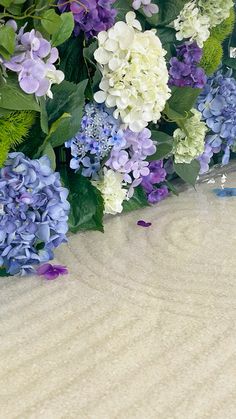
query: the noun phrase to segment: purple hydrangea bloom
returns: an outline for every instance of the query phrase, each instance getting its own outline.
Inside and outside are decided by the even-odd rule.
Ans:
[[[170,85],[175,86],[182,87],[203,88],[206,83],[207,78],[203,69],[199,67],[199,63],[201,59],[202,55],[202,49],[197,46],[196,42],[186,42],[176,48],[176,52],[177,56],[171,58],[170,63],[170,67],[169,71],[170,77]]]
[[[114,25],[115,19],[117,11],[111,7],[115,0],[88,0],[72,1],[67,3],[63,0],[58,0],[57,4],[59,9],[62,13],[70,10],[73,14],[75,22],[75,27],[74,32],[77,37],[81,31],[85,33],[86,37],[89,38],[96,36],[99,32],[107,30]]]
[[[163,167],[163,163],[162,159],[157,161],[152,161],[149,165],[149,173],[148,175],[143,177],[142,179],[142,183],[141,184],[147,194],[148,202],[152,204],[159,202],[163,199],[168,195],[168,188],[164,185],[160,185],[161,183],[165,181],[167,173],[166,172],[165,168]]]
[[[148,176],[149,172],[149,163],[145,161],[147,157],[155,153],[156,147],[151,137],[151,131],[146,128],[139,133],[135,133],[128,129],[124,131],[124,140],[123,144],[118,148],[113,148],[111,151],[110,156],[105,165],[115,171],[122,173],[124,177],[123,178],[126,183],[130,184],[130,189],[128,195],[129,199],[132,195],[135,187],[141,183],[143,176]]]
[[[0,261],[10,275],[19,274],[23,275],[34,271],[34,266],[48,261],[53,258],[53,249],[57,247],[62,243],[66,241],[66,235],[68,228],[67,224],[69,209],[69,204],[67,200],[68,191],[61,186],[60,175],[52,171],[49,160],[45,155],[37,160],[31,160],[20,153],[11,153],[0,173]]]
[[[33,29],[29,32],[24,32],[25,26],[23,26],[16,35],[16,44],[14,53],[10,60],[2,60],[0,56],[0,62],[2,61],[2,65],[7,69],[17,73],[20,86],[23,91],[29,94],[34,94],[37,96],[42,96],[47,95],[52,98],[51,85],[54,83],[60,83],[64,80],[64,75],[62,71],[56,69],[54,65],[58,58],[58,50],[54,46],[52,49],[50,42],[43,38],[41,34]],[[11,25],[17,32],[17,26],[14,21],[11,21]]]
[[[210,160],[213,154],[223,151],[222,165],[223,165],[228,163],[230,156],[230,150],[235,147],[236,131],[236,80],[231,76],[233,71],[229,70],[225,75],[221,69],[212,76],[208,78],[207,83],[201,94],[198,98],[197,104],[197,108],[202,114],[202,118],[206,123],[211,132],[206,138],[206,145],[204,153],[199,159],[201,166],[201,173],[203,173],[209,169]]]

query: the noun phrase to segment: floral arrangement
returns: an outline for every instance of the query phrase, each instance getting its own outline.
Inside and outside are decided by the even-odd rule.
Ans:
[[[213,163],[227,164],[236,151],[236,61],[232,52],[236,47],[234,2],[231,0],[73,0],[0,0],[0,275],[23,275],[34,272],[51,280],[67,272],[66,267],[50,264],[55,248],[67,240],[67,231],[94,230],[103,231],[104,214],[115,214],[155,204],[176,191],[173,181],[177,176],[194,186],[199,175],[208,171]],[[138,225],[146,227],[150,224],[141,220]]]

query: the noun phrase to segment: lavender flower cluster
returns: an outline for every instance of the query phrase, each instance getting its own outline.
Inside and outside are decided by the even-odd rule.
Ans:
[[[59,9],[61,13],[68,11],[71,11],[73,14],[75,22],[75,27],[74,32],[77,37],[81,31],[84,32],[86,37],[89,38],[96,36],[99,32],[108,30],[114,24],[117,11],[114,9],[112,9],[112,5],[116,0],[88,0],[72,1],[67,3],[63,0],[58,0],[57,4]]]
[[[205,172],[209,169],[209,165],[212,155],[221,151],[223,151],[222,165],[229,163],[230,154],[230,150],[234,149],[236,140],[236,81],[232,76],[232,70],[230,70],[224,74],[223,70],[220,70],[212,76],[208,78],[206,86],[198,99],[197,106],[198,110],[202,113],[202,119],[204,120],[211,131],[211,134],[206,137],[206,141],[204,153],[199,159],[201,166],[201,173]]]
[[[159,160],[157,161],[152,161],[149,165],[149,173],[148,175],[143,177],[142,179],[142,183],[141,184],[145,191],[147,195],[148,201],[149,203],[154,204],[159,202],[168,196],[168,189],[166,185],[162,185],[160,184],[166,180],[167,173],[164,167],[163,166],[163,160]]]
[[[176,52],[177,56],[171,58],[170,63],[170,70],[169,68],[170,79],[169,83],[173,86],[182,87],[203,88],[206,82],[207,78],[203,69],[199,65],[202,55],[202,49],[198,46],[196,42],[186,42],[176,48]]]
[[[10,275],[19,274],[23,275],[34,271],[34,266],[47,261],[53,258],[53,249],[66,241],[66,235],[68,228],[67,222],[68,218],[69,206],[67,199],[68,191],[61,186],[59,173],[54,173],[50,167],[49,159],[45,156],[37,160],[31,160],[20,153],[11,153],[0,173],[0,265],[4,266]]]
[[[38,96],[48,95],[52,99],[51,85],[54,83],[60,84],[64,78],[64,73],[56,68],[53,64],[58,60],[58,50],[54,46],[52,49],[50,42],[43,38],[41,34],[33,29],[29,32],[24,32],[25,26],[21,28],[17,34],[17,25],[14,20],[10,20],[5,24],[11,26],[16,33],[16,39],[15,52],[9,61],[0,60],[5,68],[10,70],[18,74],[18,79],[21,89],[28,94],[34,94]]]
[[[110,156],[108,160],[105,164],[114,171],[122,174],[124,182],[130,185],[129,190],[128,197],[132,197],[135,187],[139,185],[142,181],[143,176],[148,176],[150,172],[149,167],[149,163],[146,161],[147,157],[155,153],[156,147],[151,138],[151,131],[145,127],[140,133],[136,133],[128,129],[124,131],[123,141],[111,150]]]

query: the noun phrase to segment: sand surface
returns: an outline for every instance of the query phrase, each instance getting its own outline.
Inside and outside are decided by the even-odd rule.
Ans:
[[[236,419],[236,197],[220,199],[213,194],[212,189],[220,184],[220,177],[215,184],[202,184],[197,187],[197,192],[190,188],[177,197],[172,197],[155,207],[108,219],[105,228],[105,234],[90,232],[70,237],[69,243],[57,251],[56,262],[68,265],[69,276],[50,282],[35,277],[21,278],[0,278],[0,418],[87,419],[175,419]],[[148,230],[135,225],[140,218],[153,223]],[[228,176],[227,186],[236,186],[236,172]]]

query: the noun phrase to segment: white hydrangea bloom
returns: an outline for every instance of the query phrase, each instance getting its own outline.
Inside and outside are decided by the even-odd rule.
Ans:
[[[180,41],[184,39],[189,39],[192,41],[196,41],[199,47],[203,48],[203,43],[207,40],[210,35],[210,19],[206,14],[202,14],[200,9],[197,5],[196,0],[193,0],[187,3],[186,4],[175,21],[174,19],[173,26],[177,32],[176,39]]]
[[[201,114],[197,109],[192,109],[191,111],[193,115],[184,122],[184,129],[179,128],[174,131],[173,136],[174,140],[173,145],[173,151],[175,163],[191,163],[192,160],[199,156],[204,152],[205,140],[205,136],[208,129],[205,123],[201,121]]]
[[[161,43],[154,30],[141,32],[141,26],[134,12],[129,12],[126,16],[126,22],[120,21],[107,31],[103,31],[98,34],[99,47],[94,54],[96,60],[100,65],[101,71],[103,77],[99,86],[101,90],[95,94],[94,98],[99,104],[104,102],[108,108],[115,107],[114,116],[116,118],[120,117],[125,125],[135,132],[139,132],[145,128],[150,121],[157,122],[160,118],[166,102],[170,96],[170,90],[168,86],[168,73],[166,63],[164,57],[166,53],[163,49]]]
[[[210,28],[214,27],[218,25],[230,16],[230,9],[232,8],[234,4],[232,0],[198,0],[198,4],[201,9],[202,13],[202,15],[207,15],[210,21]]]
[[[108,170],[105,169],[104,174],[104,178],[99,181],[94,181],[93,183],[96,188],[100,190],[104,200],[105,209],[105,213],[112,214],[121,213],[123,210],[122,204],[127,194],[127,190],[122,187],[123,175],[110,169]]]

